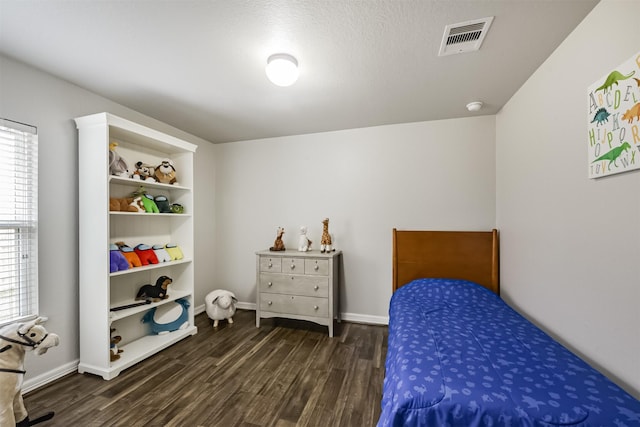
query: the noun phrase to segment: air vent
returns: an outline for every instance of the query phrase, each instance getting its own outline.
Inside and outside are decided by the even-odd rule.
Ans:
[[[493,17],[486,18],[448,25],[445,28],[444,34],[440,49],[438,56],[443,56],[477,51],[480,47],[493,20]]]

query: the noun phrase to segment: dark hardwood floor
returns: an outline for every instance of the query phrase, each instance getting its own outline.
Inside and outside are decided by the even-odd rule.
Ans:
[[[349,426],[358,427],[375,426],[380,412],[381,392],[387,343],[387,327],[347,323],[337,324],[336,338],[328,338],[327,328],[312,323],[278,319],[262,319],[261,328],[255,328],[255,311],[238,310],[231,326],[223,321],[218,329],[213,329],[205,313],[196,316],[197,334],[182,341],[125,371],[110,381],[88,374],[71,374],[25,395],[25,404],[32,419],[48,411],[55,411],[55,418],[38,426],[189,426],[238,427],[275,426],[280,427],[303,426]]]

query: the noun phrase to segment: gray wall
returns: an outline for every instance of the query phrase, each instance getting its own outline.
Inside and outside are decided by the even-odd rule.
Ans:
[[[640,398],[640,170],[593,180],[587,179],[587,87],[640,51],[638,23],[640,1],[602,1],[538,70],[500,112],[496,118],[497,186],[497,224],[501,232],[501,268],[503,297],[525,314]]]

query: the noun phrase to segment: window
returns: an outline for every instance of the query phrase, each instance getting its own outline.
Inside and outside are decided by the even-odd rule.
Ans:
[[[35,316],[38,312],[37,231],[37,152],[37,128],[0,118],[0,326]]]

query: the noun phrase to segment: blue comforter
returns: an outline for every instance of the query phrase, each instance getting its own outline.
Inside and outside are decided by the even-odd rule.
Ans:
[[[478,285],[467,281],[440,279],[420,279],[407,284],[394,293],[390,305],[389,336],[381,415],[377,426],[504,426],[582,426],[605,427],[640,426],[640,402],[614,384],[505,304],[498,296]]]

